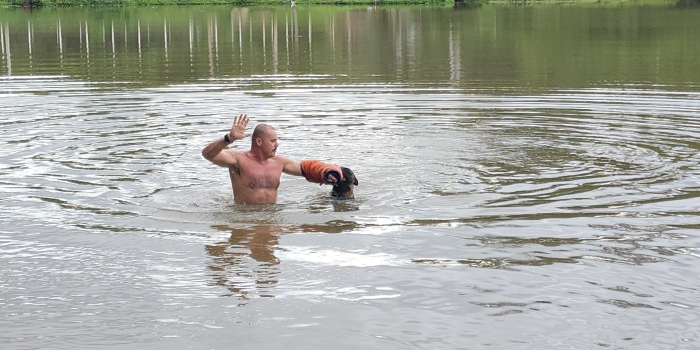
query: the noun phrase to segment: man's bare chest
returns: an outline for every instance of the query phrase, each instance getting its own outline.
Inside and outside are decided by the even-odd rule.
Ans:
[[[252,189],[276,189],[279,187],[282,170],[281,166],[273,162],[267,162],[263,164],[250,161],[242,161],[230,168],[231,176],[234,181],[245,187]]]

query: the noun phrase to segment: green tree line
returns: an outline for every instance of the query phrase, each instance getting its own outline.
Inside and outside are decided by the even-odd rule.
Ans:
[[[155,5],[214,5],[218,4],[237,5],[241,6],[246,5],[267,5],[314,4],[322,4],[345,5],[368,4],[386,5],[399,4],[442,4],[458,2],[463,3],[477,4],[489,2],[486,0],[0,0],[0,5],[32,7],[50,6],[54,7],[69,6],[132,6]]]

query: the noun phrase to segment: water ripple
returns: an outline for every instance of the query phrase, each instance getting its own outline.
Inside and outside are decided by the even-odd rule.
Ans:
[[[294,305],[336,302],[340,305],[394,305],[398,330],[423,342],[421,316],[432,320],[453,334],[454,315],[471,314],[473,322],[568,317],[565,309],[589,310],[588,323],[609,312],[623,312],[625,317],[657,322],[662,312],[691,320],[699,291],[693,284],[699,251],[697,215],[700,192],[699,94],[657,90],[653,88],[565,90],[538,95],[492,94],[462,88],[390,84],[342,84],[333,76],[271,75],[237,79],[213,79],[194,84],[124,90],[71,81],[65,77],[15,77],[3,80],[14,93],[0,112],[11,117],[1,122],[4,147],[0,148],[0,223],[8,229],[0,239],[0,258],[9,264],[1,272],[6,281],[0,305],[17,324],[30,324],[29,316],[57,321],[55,333],[65,324],[120,316],[139,326],[143,340],[156,336],[145,331],[157,325],[178,331],[158,337],[187,336],[192,326],[212,332],[230,325],[282,322],[289,329],[317,329],[319,320],[286,318],[260,320],[242,310],[204,323],[196,308],[212,306],[225,310],[255,305]],[[359,179],[355,202],[330,200],[327,187],[310,186],[305,180],[283,175],[278,205],[255,207],[232,205],[227,175],[201,158],[200,151],[209,141],[221,137],[237,113],[248,113],[255,123],[271,123],[279,130],[280,152],[294,159],[324,159],[353,168]],[[181,244],[198,253],[170,252],[170,244]],[[189,309],[182,318],[173,318],[168,309],[182,307]],[[148,315],[133,308],[151,309],[159,304],[157,315]],[[123,308],[136,294],[141,298],[133,307]],[[233,300],[224,307],[207,299]],[[155,249],[139,248],[145,244],[165,245]],[[379,329],[376,337],[397,333]]]

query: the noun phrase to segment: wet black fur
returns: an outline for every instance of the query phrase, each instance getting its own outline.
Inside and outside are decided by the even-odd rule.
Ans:
[[[355,175],[351,169],[345,167],[341,167],[343,174],[343,180],[336,184],[334,184],[331,192],[331,196],[336,198],[343,199],[354,199],[354,192],[353,194],[354,187],[358,185],[358,181]]]

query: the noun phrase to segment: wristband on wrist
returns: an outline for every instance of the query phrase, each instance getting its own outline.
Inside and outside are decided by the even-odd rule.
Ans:
[[[225,133],[224,140],[224,141],[228,143],[232,143],[232,140],[230,140],[228,132],[226,135]]]

